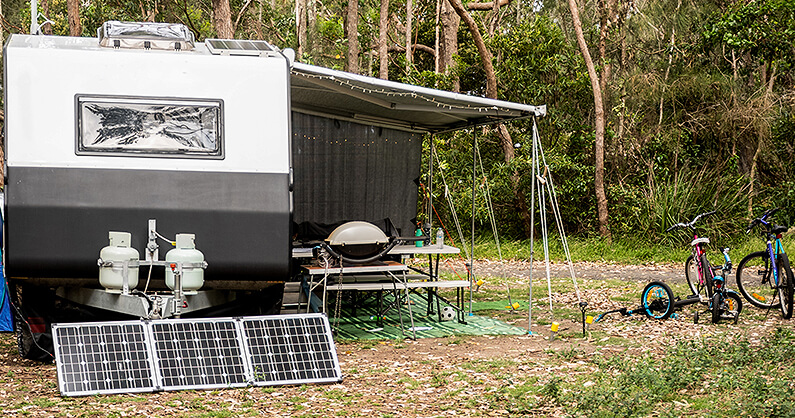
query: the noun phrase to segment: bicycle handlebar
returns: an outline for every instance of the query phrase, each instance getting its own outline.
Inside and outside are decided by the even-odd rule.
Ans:
[[[780,210],[780,208],[773,208],[764,212],[760,218],[756,218],[751,221],[748,226],[746,230],[746,234],[750,233],[753,228],[758,225],[762,224],[769,228],[770,228],[771,223],[766,221],[767,218],[770,217]]]
[[[682,223],[678,223],[674,225],[673,225],[667,229],[666,230],[665,232],[669,232],[670,231],[679,228],[686,227],[689,225]]]
[[[696,216],[693,220],[688,223],[678,223],[668,228],[665,232],[668,232],[674,229],[686,227],[695,230],[694,225],[700,218],[712,215],[718,212],[714,209],[713,211],[702,213]]]

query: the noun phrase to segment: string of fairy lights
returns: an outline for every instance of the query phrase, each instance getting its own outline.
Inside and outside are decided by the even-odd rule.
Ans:
[[[411,143],[419,136],[412,133],[406,140],[397,140],[389,138],[366,140],[363,143],[360,138],[354,139],[343,138],[329,139],[320,138],[315,135],[310,135],[293,132],[293,138],[300,138],[305,141],[316,142],[321,142],[327,145],[361,147],[368,147],[382,145],[383,143],[397,145],[407,142]]]
[[[309,74],[304,72],[294,72],[292,74],[309,79],[313,79],[336,83],[340,86],[366,94],[377,94],[384,95],[388,97],[396,97],[417,99],[421,99],[429,103],[436,105],[436,107],[442,110],[460,110],[475,111],[483,113],[498,111],[502,110],[497,106],[476,106],[446,103],[439,100],[435,97],[422,95],[414,91],[397,91],[386,88],[377,89],[355,84],[347,80],[338,78],[332,75]]]

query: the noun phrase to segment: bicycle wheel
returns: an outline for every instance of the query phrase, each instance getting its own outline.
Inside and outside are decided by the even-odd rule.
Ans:
[[[712,315],[712,323],[716,324],[721,320],[722,307],[724,300],[722,293],[718,292],[713,295],[710,306]]]
[[[738,294],[732,291],[727,291],[725,300],[724,301],[724,311],[722,315],[722,319],[732,319],[736,325],[739,320],[739,316],[742,311],[743,304],[742,301],[742,297]]]
[[[751,253],[742,259],[738,266],[736,273],[736,280],[738,289],[742,295],[748,302],[757,307],[764,309],[777,308],[780,304],[780,300],[772,276],[772,270],[769,258],[766,251],[760,251]]]
[[[780,303],[783,318],[790,319],[793,315],[793,273],[790,266],[787,254],[780,254],[778,257],[778,264],[779,280],[778,293],[780,298],[781,304]]]
[[[713,323],[717,323],[721,320],[732,320],[735,324],[738,322],[739,316],[742,310],[742,299],[740,295],[732,291],[728,291],[725,293],[717,292],[713,297],[711,306],[712,320]]]
[[[698,265],[694,262],[694,258],[692,253],[685,262],[685,274],[688,285],[693,295],[701,295],[706,298],[707,296],[706,287],[704,281],[700,281],[699,276],[699,270]]]
[[[706,293],[706,297],[711,300],[713,296],[713,279],[714,273],[711,264],[707,258],[706,254],[702,254],[700,263],[704,281],[704,290],[701,291]]]
[[[674,307],[674,296],[672,291],[669,286],[661,282],[656,281],[648,284],[643,290],[641,298],[641,306],[645,314],[649,317],[657,319],[667,319],[672,314]]]

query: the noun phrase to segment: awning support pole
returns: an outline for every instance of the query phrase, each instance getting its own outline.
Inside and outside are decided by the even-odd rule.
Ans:
[[[476,186],[476,168],[477,128],[473,128],[472,167],[472,196],[471,219],[471,237],[469,271],[469,277],[470,281],[469,286],[470,293],[469,304],[469,316],[473,315],[472,307],[473,293],[474,273],[474,256],[475,234],[475,208]]]
[[[536,137],[534,133],[533,137],[531,169],[531,175],[533,178],[531,182],[531,202],[530,215],[531,219],[530,242],[530,256],[528,304],[528,334],[532,334],[532,292],[533,272],[534,250],[534,236],[535,226],[534,222],[535,206],[535,188],[537,179],[535,175],[537,160],[535,141]],[[535,128],[535,116],[533,119]]]

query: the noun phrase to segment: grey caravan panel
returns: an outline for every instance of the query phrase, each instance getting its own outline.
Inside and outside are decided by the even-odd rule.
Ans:
[[[148,219],[157,219],[158,232],[173,239],[176,233],[196,233],[196,247],[204,253],[209,266],[205,273],[205,280],[284,280],[288,274],[290,239],[290,225],[288,175],[267,173],[199,172],[121,169],[58,168],[11,166],[8,171],[6,191],[7,219],[6,228],[8,244],[6,251],[8,277],[97,277],[97,260],[100,249],[108,244],[108,230],[132,232],[132,246],[139,250],[143,259],[146,242]],[[160,240],[162,260],[169,248]]]

